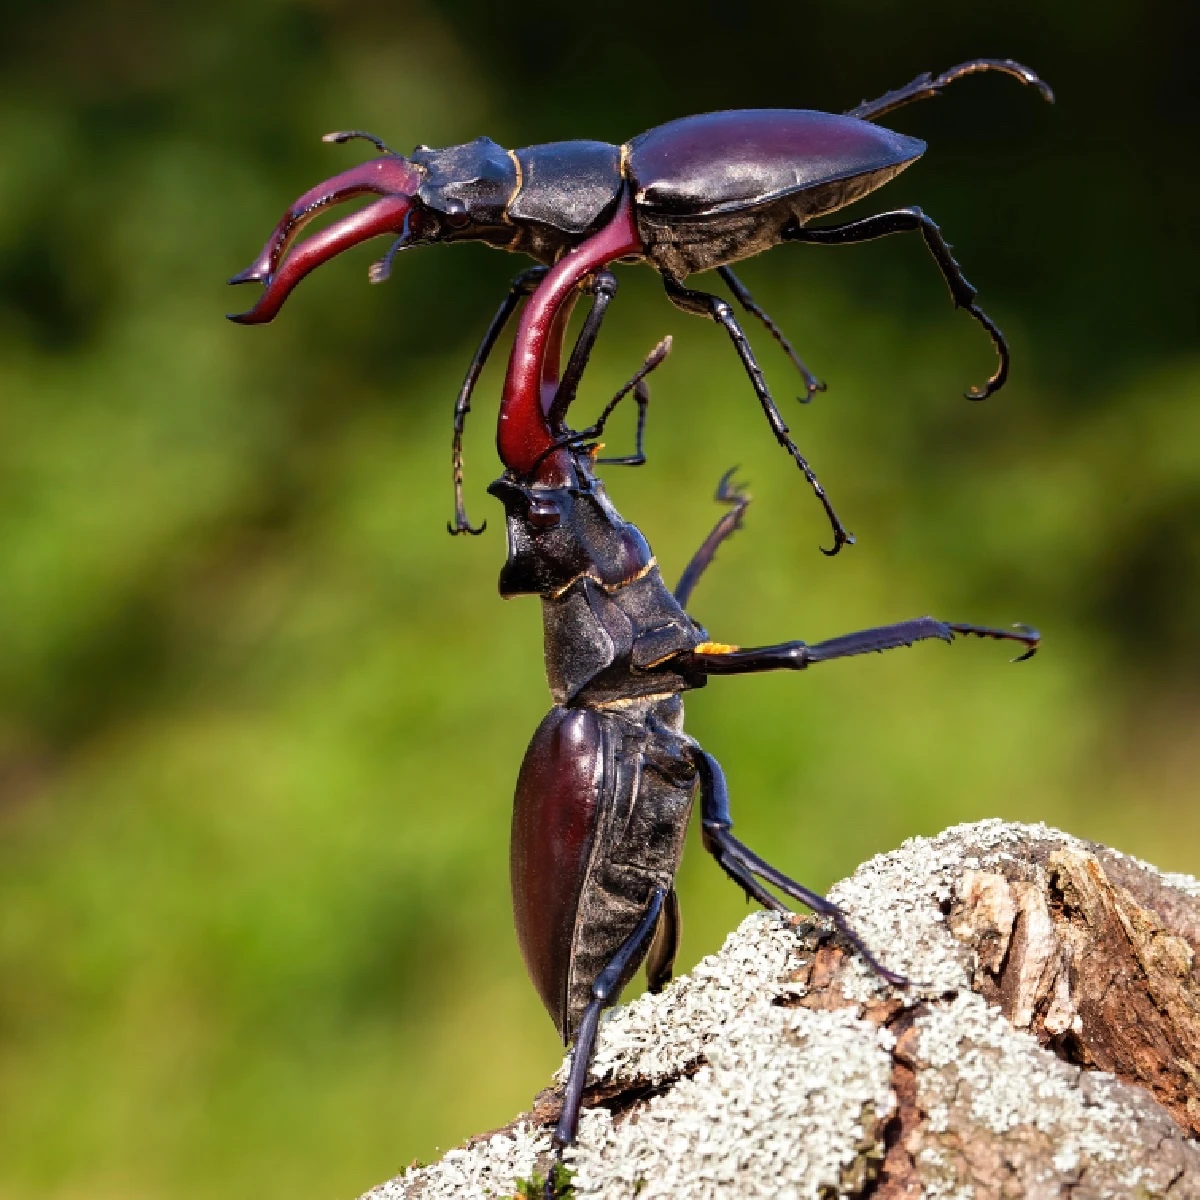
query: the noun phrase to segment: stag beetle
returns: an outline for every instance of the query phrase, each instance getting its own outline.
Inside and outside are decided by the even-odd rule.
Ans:
[[[1001,71],[1053,98],[1050,88],[1027,68],[1009,59],[975,59],[934,77],[926,72],[907,85],[838,115],[806,110],[735,110],[683,118],[652,129],[621,146],[583,139],[507,151],[488,138],[440,150],[421,145],[405,158],[371,134],[353,130],[326,135],[337,144],[362,137],[383,153],[307,191],[289,208],[256,260],[229,282],[266,284],[253,308],[229,318],[245,325],[270,321],[302,277],[337,253],[382,233],[400,235],[369,275],[376,282],[386,279],[399,250],[421,243],[473,240],[530,255],[541,264],[516,277],[473,358],[456,404],[452,458],[456,508],[451,533],[481,532],[468,521],[462,497],[462,434],[475,383],[502,328],[523,297],[532,295],[522,317],[504,388],[497,439],[502,459],[527,472],[545,449],[540,412],[526,411],[526,403],[566,405],[578,384],[617,280],[602,269],[614,261],[647,261],[660,271],[673,304],[722,324],[732,340],[778,443],[792,456],[822,504],[834,531],[832,554],[853,540],[790,434],[743,330],[726,300],[682,284],[694,272],[716,268],[739,302],[778,340],[805,380],[806,400],[823,387],[728,266],[785,241],[846,245],[905,231],[920,231],[958,306],[965,309],[988,332],[1000,359],[993,375],[967,397],[981,400],[998,389],[1008,376],[1008,350],[1002,333],[974,300],[976,291],[963,275],[937,225],[918,207],[903,208],[838,225],[808,228],[809,220],[834,212],[890,180],[925,151],[925,143],[871,124],[879,117],[915,100],[931,98],[963,75]],[[582,289],[595,295],[583,335],[563,379],[536,375],[535,364],[554,360],[573,304]],[[366,193],[380,198],[289,249],[301,227],[330,205]]]
[[[645,366],[590,429],[571,436],[536,481],[513,463],[488,490],[505,505],[508,553],[499,582],[503,597],[534,593],[542,599],[546,671],[554,706],[536,731],[523,761],[516,789],[510,856],[515,921],[525,966],[565,1044],[576,1044],[554,1140],[559,1150],[574,1140],[601,1010],[613,1002],[644,960],[652,992],[670,981],[681,925],[674,885],[695,791],[699,791],[704,845],[748,897],[776,910],[789,911],[766,884],[828,918],[881,977],[900,986],[908,981],[877,962],[836,905],[789,878],[734,837],[725,779],[718,762],[683,731],[682,692],[705,686],[709,676],[803,669],[817,663],[967,634],[1023,643],[1019,661],[1035,654],[1040,636],[1027,626],[1004,630],[923,617],[809,644],[799,641],[745,649],[717,642],[685,611],[691,592],[723,541],[739,526],[750,498],[724,475],[716,499],[729,506],[689,563],[674,590],[668,588],[643,534],[616,512],[594,470],[597,436],[614,405],[645,376]]]

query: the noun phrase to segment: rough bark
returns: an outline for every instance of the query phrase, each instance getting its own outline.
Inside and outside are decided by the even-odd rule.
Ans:
[[[578,1144],[566,1155],[577,1196],[602,1198],[813,1197],[1198,1197],[1200,1188],[1200,884],[1047,828],[987,822],[955,828],[874,859],[830,892],[885,961],[921,983],[903,990],[884,986],[819,920],[750,916],[721,949],[658,996],[642,996],[604,1021]],[[503,1196],[549,1163],[549,1127],[558,1112],[558,1090],[551,1087],[517,1121],[375,1189],[363,1200]]]

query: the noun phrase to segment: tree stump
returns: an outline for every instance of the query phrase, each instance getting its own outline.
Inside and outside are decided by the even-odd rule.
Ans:
[[[610,1013],[602,1026],[577,1146],[565,1156],[576,1196],[607,1200],[730,1197],[1073,1197],[1200,1197],[1200,883],[1045,827],[986,821],[914,840],[865,864],[829,892],[884,961],[917,982],[904,990],[883,985],[821,920],[758,913],[747,918],[722,948],[657,996],[645,995]],[[558,1114],[559,1088],[550,1088],[517,1120],[372,1190],[363,1200],[505,1197],[550,1164],[550,1127]]]

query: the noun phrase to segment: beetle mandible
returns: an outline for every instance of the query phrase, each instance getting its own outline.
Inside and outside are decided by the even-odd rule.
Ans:
[[[977,72],[1000,71],[1054,99],[1050,88],[1026,67],[1009,59],[976,59],[914,81],[840,115],[804,110],[733,110],[673,120],[618,146],[583,139],[507,151],[488,138],[440,150],[421,145],[406,159],[371,134],[351,130],[327,135],[326,141],[369,140],[383,155],[349,169],[306,192],[288,209],[256,260],[229,282],[266,285],[253,308],[230,319],[247,324],[271,321],[297,283],[314,268],[353,245],[382,234],[398,234],[387,254],[370,269],[373,282],[386,279],[398,251],[418,244],[472,240],[527,254],[541,263],[516,277],[474,356],[456,402],[452,459],[456,511],[451,533],[480,532],[467,519],[462,492],[462,434],[476,380],[503,327],[524,296],[529,296],[509,363],[500,412],[498,442],[502,459],[526,471],[544,450],[537,407],[570,403],[617,282],[604,268],[614,261],[646,261],[659,270],[672,303],[720,323],[730,336],[778,443],[792,456],[821,502],[834,532],[830,555],[854,540],[793,440],[732,306],[718,296],[683,286],[691,273],[715,268],[745,309],[764,323],[803,375],[807,399],[823,387],[729,267],[784,241],[848,245],[906,231],[920,232],[948,286],[955,306],[963,308],[989,333],[1000,360],[993,375],[967,397],[981,400],[998,389],[1008,376],[1008,350],[1001,331],[975,302],[976,290],[966,279],[935,223],[919,207],[904,208],[837,225],[809,228],[808,221],[834,212],[889,181],[925,151],[924,142],[876,126],[873,121],[911,102],[936,96],[951,82]],[[583,289],[594,293],[593,307],[563,379],[537,374],[557,353],[573,303]],[[303,225],[332,204],[368,193],[381,197],[294,246]]]

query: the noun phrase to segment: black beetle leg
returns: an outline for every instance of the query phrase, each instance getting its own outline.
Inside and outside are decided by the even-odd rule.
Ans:
[[[974,301],[977,291],[966,279],[936,223],[918,207],[908,207],[843,224],[813,228],[796,227],[785,232],[784,240],[830,245],[859,243],[901,232],[920,231],[949,288],[955,306],[964,309],[988,332],[999,357],[997,369],[981,388],[973,388],[965,394],[969,400],[982,400],[997,391],[1006,381],[1009,368],[1009,352],[1003,333]]]
[[[693,743],[692,757],[699,774],[702,806],[703,843],[725,872],[746,891],[747,895],[769,908],[782,912],[792,911],[758,881],[764,880],[818,914],[829,918],[842,936],[855,948],[869,967],[887,982],[897,986],[904,986],[911,982],[903,976],[884,967],[873,955],[850,925],[845,915],[837,905],[785,876],[733,837],[728,794],[723,772],[716,760]]]
[[[618,285],[617,279],[610,271],[602,270],[597,272],[581,290],[592,292],[594,298],[593,305],[584,322],[558,386],[547,419],[551,429],[557,431],[563,424],[567,410],[576,396],[579,384],[592,352],[608,307],[617,291]]]
[[[980,58],[959,64],[934,77],[927,71],[902,87],[891,91],[873,101],[865,101],[843,114],[863,120],[874,120],[896,109],[915,101],[936,98],[945,87],[959,79],[972,74],[994,71],[1010,75],[1022,83],[1036,88],[1047,102],[1054,103],[1053,91],[1033,71],[1012,59]]]
[[[764,376],[746,336],[728,303],[718,296],[686,288],[676,281],[664,276],[664,285],[669,297],[676,306],[687,312],[708,317],[724,327],[738,352],[756,395],[779,444],[793,457],[825,511],[834,532],[834,547],[823,553],[835,555],[845,544],[853,544],[855,538],[845,528],[815,474],[789,435],[789,429],[771,395]]]
[[[522,298],[530,294],[543,279],[549,268],[537,265],[519,274],[512,282],[508,293],[496,312],[471,360],[455,403],[452,451],[452,467],[455,502],[455,519],[447,528],[452,535],[467,533],[474,535],[482,533],[487,523],[474,528],[467,518],[463,495],[463,439],[466,417],[470,410],[473,391],[485,364],[501,332]]]
[[[636,466],[645,464],[644,441],[645,424],[650,392],[643,380],[664,361],[671,350],[672,338],[668,335],[652,349],[636,372],[618,391],[605,407],[595,423],[581,430],[569,431],[560,434],[535,461],[527,475],[532,477],[540,465],[550,454],[563,447],[579,448],[581,444],[594,440],[602,434],[609,417],[626,395],[633,391],[638,410],[634,455],[596,458],[595,462],[600,464]]]
[[[756,302],[750,292],[728,266],[718,267],[718,273],[725,282],[741,305],[761,322],[784,351],[803,378],[806,391],[804,396],[799,398],[801,403],[810,403],[815,393],[826,391],[826,384],[813,375],[775,321]]]
[[[647,989],[654,994],[659,993],[672,979],[674,962],[679,947],[681,935],[681,916],[675,888],[671,888],[667,892],[646,958]]]
[[[936,639],[952,643],[955,635],[980,637],[1017,642],[1025,649],[1013,662],[1023,661],[1035,655],[1040,643],[1040,635],[1037,630],[1021,625],[1005,629],[942,621],[927,616],[842,635],[811,645],[798,641],[751,648],[724,647],[719,650],[705,651],[702,647],[685,656],[688,669],[706,675],[725,675],[746,674],[777,670],[802,670],[813,664],[911,646],[920,641]]]
[[[594,1052],[600,1012],[615,1001],[617,986],[635,959],[644,952],[646,945],[654,935],[668,890],[659,887],[650,895],[645,912],[639,924],[600,973],[592,987],[592,998],[584,1012],[576,1032],[574,1050],[561,1112],[553,1137],[556,1148],[561,1149],[575,1140],[588,1067]]]
[[[615,395],[609,402],[587,434],[589,438],[601,436],[609,417],[623,398],[632,390],[638,410],[635,437],[635,449],[633,455],[597,458],[597,464],[639,466],[645,464],[644,435],[649,399],[649,391],[645,378],[665,360],[672,347],[672,338],[668,335],[653,348],[634,375]]]
[[[686,608],[692,592],[701,575],[712,561],[719,546],[737,530],[741,527],[743,515],[751,500],[750,495],[742,490],[731,480],[737,468],[731,468],[720,479],[716,493],[716,501],[730,506],[728,511],[719,519],[687,565],[673,593],[680,606]]]

